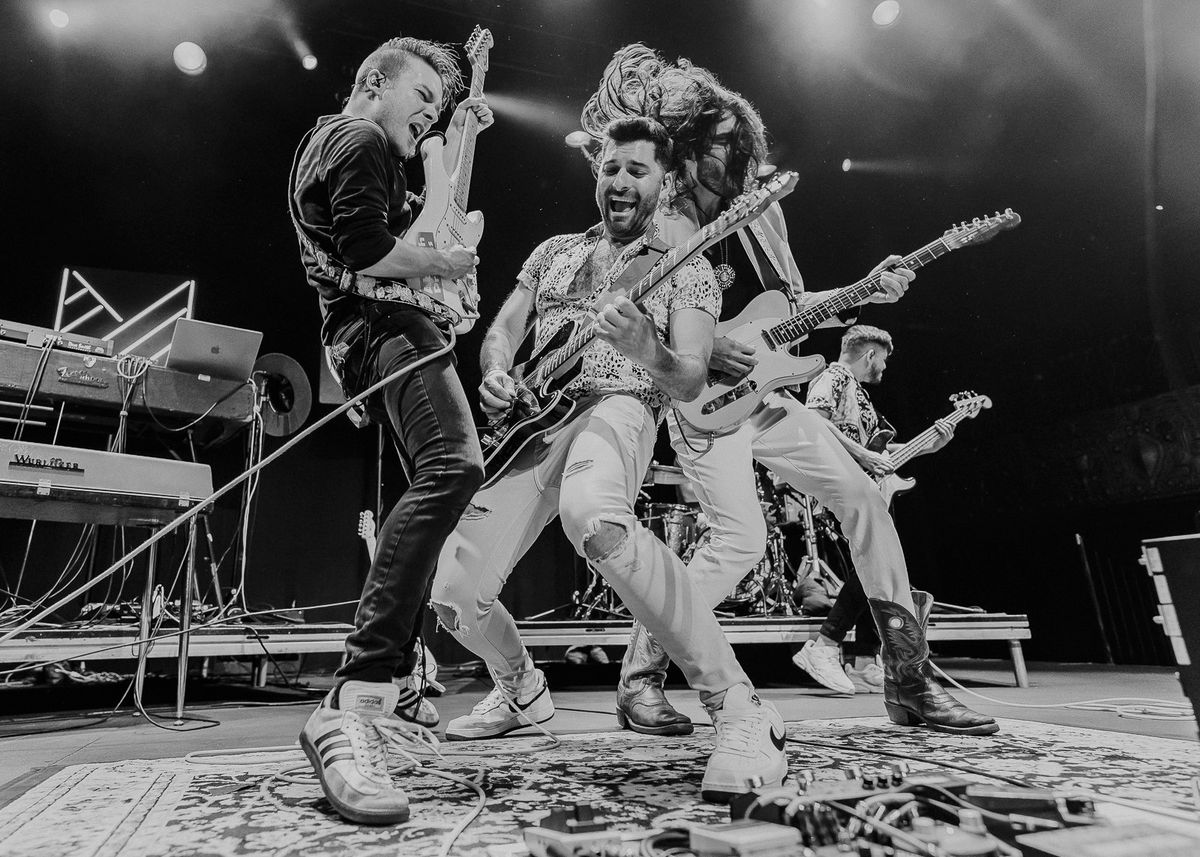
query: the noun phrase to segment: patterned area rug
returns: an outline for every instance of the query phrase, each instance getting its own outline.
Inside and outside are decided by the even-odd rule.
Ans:
[[[96,857],[281,855],[330,855],[431,857],[440,851],[448,832],[464,819],[476,800],[465,787],[425,774],[406,775],[403,783],[413,807],[412,821],[400,826],[376,828],[344,824],[333,813],[313,781],[279,779],[278,772],[306,765],[299,753],[285,757],[219,757],[200,764],[183,759],[135,760],[103,765],[79,765],[61,770],[0,811],[0,854]],[[727,810],[700,802],[698,789],[713,736],[710,729],[685,738],[652,738],[619,731],[565,736],[558,748],[532,753],[533,738],[448,746],[457,755],[437,764],[441,769],[471,778],[480,767],[486,771],[488,800],[482,815],[458,838],[452,853],[482,857],[492,848],[519,841],[521,827],[541,817],[550,806],[584,801],[623,826],[643,827],[662,814],[702,822],[727,821]],[[896,759],[870,754],[877,750],[973,766],[1052,788],[1084,788],[1162,805],[1191,800],[1190,779],[1200,767],[1200,746],[1192,742],[1006,720],[998,737],[967,738],[896,727],[879,718],[806,721],[789,726],[789,738],[837,746],[837,750],[791,742],[788,749],[792,774],[811,768],[819,779],[840,778],[843,765],[858,764],[867,770],[883,770]],[[913,770],[938,770],[936,765],[913,762]]]

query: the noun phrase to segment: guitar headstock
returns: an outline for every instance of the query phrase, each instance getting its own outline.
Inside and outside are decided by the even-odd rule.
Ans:
[[[943,240],[951,250],[986,242],[1000,232],[1014,228],[1021,223],[1020,215],[1007,208],[1003,213],[999,212],[990,217],[976,218],[969,222],[965,221],[951,228],[944,233]]]
[[[775,173],[758,187],[735,198],[723,213],[705,227],[704,232],[712,238],[713,243],[749,222],[764,212],[769,205],[791,193],[798,182],[799,176],[794,171]]]
[[[489,30],[476,25],[465,46],[467,58],[472,67],[484,72],[488,70],[489,65],[488,52],[494,45],[493,36]]]
[[[374,513],[370,510],[365,510],[359,513],[358,529],[357,533],[359,537],[365,540],[374,538],[376,534],[376,526],[374,517]]]
[[[963,418],[974,418],[981,410],[991,408],[993,403],[988,396],[978,394],[973,391],[963,391],[950,396],[950,400],[956,412],[962,413]]]

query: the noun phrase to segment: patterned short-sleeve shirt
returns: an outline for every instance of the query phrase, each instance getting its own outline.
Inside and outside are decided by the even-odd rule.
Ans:
[[[868,394],[847,366],[840,362],[833,362],[809,386],[806,405],[810,408],[830,411],[830,421],[847,437],[865,446],[879,427],[880,419]]]
[[[526,260],[518,276],[519,283],[533,292],[539,321],[534,348],[541,350],[564,324],[582,318],[598,296],[613,285],[649,240],[649,236],[640,237],[622,250],[603,279],[603,288],[596,282],[576,284],[576,275],[593,254],[602,235],[602,229],[598,224],[586,232],[556,236],[541,243]],[[635,396],[660,414],[664,412],[670,400],[654,383],[646,369],[622,354],[606,342],[598,341],[583,354],[578,375],[565,388],[567,395],[580,396],[625,393]],[[682,309],[699,309],[716,318],[720,316],[721,294],[707,260],[698,254],[643,303],[643,308],[653,319],[660,338],[669,345],[669,320],[672,313]]]

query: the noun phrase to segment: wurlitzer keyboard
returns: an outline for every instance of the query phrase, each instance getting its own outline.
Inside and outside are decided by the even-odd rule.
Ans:
[[[0,517],[157,528],[171,521],[213,493],[211,471],[208,465],[142,456],[0,439]]]

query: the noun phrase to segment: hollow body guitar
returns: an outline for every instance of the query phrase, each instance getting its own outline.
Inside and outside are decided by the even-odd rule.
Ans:
[[[425,200],[421,211],[401,240],[419,246],[447,249],[457,244],[469,247],[477,247],[484,230],[483,212],[467,212],[467,199],[471,177],[476,137],[479,129],[477,116],[472,112],[466,116],[457,168],[453,175],[447,174],[443,163],[444,142],[439,135],[425,136],[420,145],[425,181]],[[479,317],[479,297],[476,277],[473,272],[469,277],[457,280],[433,276],[408,278],[405,283],[412,289],[423,292],[458,314],[461,320],[453,327],[458,334],[469,331]],[[469,96],[481,96],[488,63],[488,52],[494,43],[490,31],[476,26],[466,45],[466,53],[473,70]]]
[[[606,294],[587,317],[563,326],[543,348],[527,362],[513,368],[509,373],[517,382],[517,397],[512,407],[492,423],[481,439],[485,455],[485,478],[482,488],[490,487],[507,471],[523,449],[533,441],[566,422],[576,410],[577,403],[562,391],[577,374],[582,354],[596,342],[593,324],[594,316],[612,300],[612,294]],[[737,198],[723,214],[700,230],[679,247],[668,250],[629,291],[627,297],[639,306],[696,255],[759,217],[770,204],[791,193],[798,179],[795,173],[787,172],[774,175],[760,187]]]
[[[888,455],[896,470],[877,479],[877,486],[883,495],[885,503],[889,509],[895,497],[914,489],[916,482],[915,478],[899,476],[896,471],[914,457],[925,451],[937,441],[939,435],[935,426],[931,426]],[[991,408],[992,402],[988,396],[966,391],[950,396],[954,410],[943,419],[953,426],[969,418],[974,418],[981,410]],[[875,433],[868,443],[867,448],[875,452],[886,453],[888,445],[895,435],[891,430],[882,430]]]
[[[825,359],[819,355],[795,357],[786,350],[804,340],[812,330],[844,311],[862,303],[879,289],[881,272],[833,292],[825,299],[806,306],[793,314],[790,302],[781,291],[769,291],[755,297],[737,317],[716,326],[715,337],[726,337],[755,349],[756,366],[745,377],[735,379],[722,375],[712,375],[698,398],[688,403],[674,403],[680,416],[697,430],[715,432],[727,430],[741,424],[755,411],[768,393],[779,388],[808,381],[825,367]],[[1020,216],[1009,209],[994,216],[963,223],[948,230],[941,237],[895,263],[894,267],[918,268],[953,250],[987,241],[1000,231],[1013,228],[1020,223]]]

